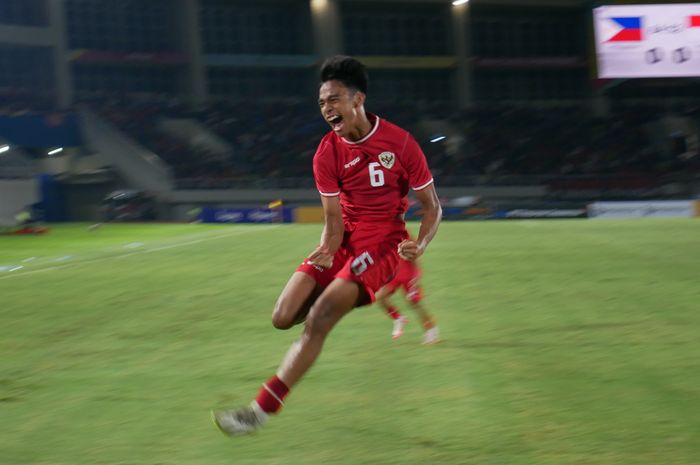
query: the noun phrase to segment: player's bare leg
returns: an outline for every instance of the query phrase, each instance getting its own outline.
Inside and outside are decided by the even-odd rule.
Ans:
[[[289,388],[295,385],[313,364],[320,353],[327,335],[339,320],[353,309],[364,295],[364,291],[357,283],[340,279],[336,279],[323,291],[311,308],[306,320],[305,327],[300,339],[292,345],[278,370],[277,375]]]
[[[280,329],[288,329],[304,321],[312,305],[320,294],[322,290],[318,285],[315,279],[308,274],[297,270],[290,278],[280,295],[275,305],[272,316],[272,323],[275,328]]]
[[[439,329],[434,319],[423,305],[417,301],[412,301],[411,303],[414,310],[418,315],[424,329],[423,344],[434,344],[440,341]]]
[[[235,410],[219,410],[212,412],[214,421],[221,431],[231,436],[255,432],[266,422],[270,414],[275,413],[283,406],[283,401],[289,391],[311,367],[320,353],[327,336],[338,321],[355,307],[361,298],[365,297],[364,292],[357,283],[336,279],[322,292],[313,305],[306,319],[304,330],[300,339],[291,346],[278,370],[276,375],[263,384],[256,399],[247,407]]]
[[[393,319],[392,339],[397,339],[403,335],[404,328],[408,322],[408,318],[400,313],[397,308],[391,304],[390,297],[394,292],[387,286],[385,286],[375,294],[376,299],[382,307],[389,317]]]

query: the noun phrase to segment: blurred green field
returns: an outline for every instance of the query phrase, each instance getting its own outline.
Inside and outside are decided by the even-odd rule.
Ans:
[[[426,304],[438,318],[445,342],[433,347],[420,346],[421,329],[414,319],[401,340],[391,341],[391,323],[376,306],[355,310],[334,330],[317,365],[290,396],[284,411],[255,436],[231,439],[220,434],[209,421],[209,408],[246,404],[277,365],[299,328],[284,332],[272,328],[269,318],[274,301],[291,272],[318,241],[320,225],[234,226],[176,225],[109,225],[91,232],[83,225],[56,226],[47,237],[0,237],[0,465],[160,464],[165,465],[463,464],[484,465],[700,464],[700,220],[445,222],[423,261]]]

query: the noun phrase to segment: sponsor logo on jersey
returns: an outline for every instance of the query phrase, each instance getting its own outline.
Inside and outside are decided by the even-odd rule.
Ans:
[[[302,263],[302,265],[309,265],[311,266],[320,272],[326,271],[324,270],[326,269],[321,266],[314,263],[307,259],[305,259]]]
[[[378,158],[382,166],[388,169],[392,168],[395,162],[395,154],[391,152],[382,152],[379,156]]]
[[[359,156],[344,165],[344,168],[349,168],[355,165],[360,162],[360,158]]]

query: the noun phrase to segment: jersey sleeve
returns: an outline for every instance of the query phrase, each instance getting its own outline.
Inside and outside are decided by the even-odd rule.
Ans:
[[[403,163],[407,172],[409,180],[409,184],[412,189],[417,191],[426,188],[433,182],[433,178],[428,166],[426,158],[422,150],[416,140],[408,133],[406,144],[403,153]]]
[[[316,186],[319,192],[322,196],[329,197],[339,196],[340,192],[339,182],[335,162],[331,148],[326,140],[321,142],[313,159],[313,169]]]

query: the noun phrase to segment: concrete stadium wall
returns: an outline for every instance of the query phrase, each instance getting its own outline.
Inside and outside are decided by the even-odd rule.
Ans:
[[[189,203],[195,204],[199,203],[240,204],[248,203],[256,205],[269,202],[276,199],[282,199],[287,203],[320,204],[319,195],[315,189],[236,189],[234,190],[179,190],[171,192],[168,198],[169,202],[174,204]],[[437,188],[439,196],[449,198],[465,196],[478,196],[491,199],[502,199],[517,198],[521,199],[540,198],[546,194],[546,186],[513,186],[493,187],[489,186],[455,187],[441,188],[438,183]]]
[[[196,208],[205,206],[217,208],[238,207],[246,207],[265,208],[269,202],[279,199],[283,199],[285,206],[303,207],[295,212],[298,222],[319,222],[323,219],[318,192],[314,189],[235,189],[233,190],[179,190],[171,192],[165,200],[164,213],[161,219],[172,221],[187,221],[191,220],[190,212]],[[546,186],[512,186],[492,187],[482,186],[441,188],[437,185],[438,193],[441,198],[452,199],[463,197],[478,197],[496,202],[516,199],[520,201],[539,200],[546,194]]]
[[[15,223],[15,216],[18,211],[23,208],[38,201],[40,197],[38,183],[35,179],[25,179],[21,180],[0,180],[0,225],[11,225]]]

